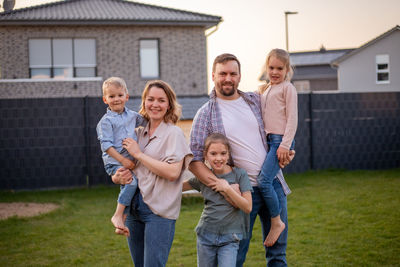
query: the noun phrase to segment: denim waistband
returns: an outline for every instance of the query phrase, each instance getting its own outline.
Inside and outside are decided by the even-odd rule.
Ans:
[[[283,135],[275,134],[268,134],[267,137],[267,141],[281,141],[283,137]]]

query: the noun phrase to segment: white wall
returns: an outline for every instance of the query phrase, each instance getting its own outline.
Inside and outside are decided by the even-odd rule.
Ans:
[[[363,49],[358,53],[351,56],[339,64],[338,73],[338,87],[340,92],[387,92],[400,91],[400,30],[396,30],[388,36],[369,46]],[[390,72],[389,77],[390,83],[386,84],[376,84],[376,56],[381,54],[388,54],[390,59],[390,65],[389,63]]]

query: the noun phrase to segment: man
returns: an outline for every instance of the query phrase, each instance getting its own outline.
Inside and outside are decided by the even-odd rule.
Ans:
[[[215,177],[203,162],[204,139],[210,134],[216,132],[226,135],[232,148],[232,156],[235,166],[245,169],[247,172],[254,190],[252,194],[253,208],[250,214],[250,230],[249,239],[244,239],[240,243],[237,259],[237,266],[242,266],[245,260],[248,249],[253,227],[257,214],[259,215],[262,224],[264,241],[270,229],[270,216],[257,185],[257,179],[266,155],[267,147],[260,105],[260,95],[253,93],[239,91],[238,87],[241,77],[239,60],[232,54],[222,54],[215,59],[212,71],[212,78],[215,88],[210,94],[210,100],[199,109],[194,119],[190,137],[191,149],[195,157],[189,166],[189,170],[205,184],[208,185],[212,182],[210,177]],[[275,244],[271,247],[266,248],[266,258],[269,266],[286,266],[286,251],[288,227],[287,216],[287,203],[286,196],[290,191],[280,170],[273,184],[279,199],[281,210],[280,216],[286,227]]]

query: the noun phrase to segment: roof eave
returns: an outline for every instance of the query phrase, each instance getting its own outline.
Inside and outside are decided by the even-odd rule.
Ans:
[[[88,26],[86,25],[95,26],[102,26],[106,25],[115,26],[131,26],[138,25],[142,26],[146,25],[153,26],[201,26],[206,27],[206,29],[210,28],[219,24],[220,21],[212,21],[208,22],[200,21],[166,21],[158,20],[160,21],[137,20],[26,20],[22,21],[12,20],[4,20],[0,22],[0,26],[41,26],[45,25],[52,26]]]
[[[333,61],[331,64],[332,67],[338,68],[340,63],[344,61],[350,57],[358,53],[362,50],[374,44],[392,33],[397,30],[400,30],[400,26],[398,25],[397,25],[386,32],[382,34],[368,42],[356,49],[348,53],[347,53]]]

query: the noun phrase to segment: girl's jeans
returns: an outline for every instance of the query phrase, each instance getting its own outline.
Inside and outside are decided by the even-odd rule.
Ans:
[[[161,267],[166,266],[175,231],[175,220],[164,218],[153,213],[143,200],[140,191],[137,190],[132,203],[131,215],[130,213],[126,220],[126,225],[129,229],[130,233],[130,237],[127,238],[130,251],[135,267]]]
[[[282,135],[268,134],[267,141],[269,146],[269,150],[267,154],[266,158],[264,162],[259,176],[258,177],[258,183],[261,193],[268,208],[272,219],[280,214],[280,207],[278,198],[273,186],[272,187],[272,183],[277,174],[280,169],[279,165],[279,161],[276,154],[278,148],[282,140]],[[290,150],[294,149],[294,142],[293,140]]]
[[[197,234],[197,267],[236,267],[236,262],[237,254],[239,246],[239,243],[242,238],[243,234],[225,234],[221,235],[208,232],[202,232]]]

